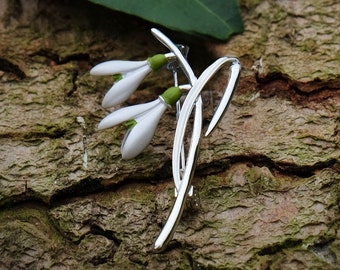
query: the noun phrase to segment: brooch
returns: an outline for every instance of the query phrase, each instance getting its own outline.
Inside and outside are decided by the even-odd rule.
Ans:
[[[217,125],[227,109],[237,84],[241,69],[238,58],[225,56],[218,59],[205,69],[197,78],[187,60],[188,47],[180,44],[175,44],[158,29],[152,28],[151,32],[169,51],[169,53],[155,55],[143,61],[133,61],[113,60],[101,63],[93,67],[90,72],[91,75],[114,75],[114,84],[104,97],[101,105],[106,108],[115,106],[125,101],[138,87],[141,82],[150,72],[155,71],[166,65],[169,71],[173,71],[174,83],[155,100],[147,103],[135,105],[118,109],[107,115],[98,125],[98,129],[103,129],[124,123],[128,129],[122,142],[121,147],[122,159],[132,159],[140,154],[150,142],[154,134],[160,119],[166,109],[175,106],[177,111],[177,123],[174,137],[172,157],[172,171],[175,188],[175,202],[164,226],[154,244],[154,251],[161,251],[172,238],[182,214],[187,197],[193,195],[193,188],[191,182],[194,175],[202,129],[202,110],[203,104],[201,93],[204,87],[215,74],[224,67],[229,67],[229,74],[223,94],[204,135],[208,136]],[[186,84],[179,84],[177,76],[179,71],[183,72],[187,80]],[[193,124],[188,126],[188,120],[193,115]],[[189,139],[189,145],[186,145],[186,134],[190,134]],[[182,95],[185,96],[184,101],[180,99]]]

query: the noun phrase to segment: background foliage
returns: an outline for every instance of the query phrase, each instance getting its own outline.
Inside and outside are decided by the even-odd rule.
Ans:
[[[90,1],[107,7],[116,10],[140,17],[144,19],[164,26],[168,28],[192,34],[209,36],[217,39],[226,40],[233,34],[243,32],[243,25],[239,9],[237,0],[220,1],[202,0],[161,0],[157,1],[151,0],[146,0],[142,1],[138,0],[123,1],[119,0],[90,0]]]

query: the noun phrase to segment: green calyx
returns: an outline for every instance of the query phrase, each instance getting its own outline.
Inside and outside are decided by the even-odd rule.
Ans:
[[[137,123],[138,122],[134,119],[129,119],[131,120],[127,120],[124,124],[127,128],[128,126],[128,129],[132,129]]]
[[[117,74],[112,75],[114,79],[115,82],[117,82],[123,78],[122,74],[119,73]]]
[[[179,99],[181,95],[181,92],[179,87],[171,87],[167,89],[161,96],[165,103],[171,106],[175,105],[176,103]]]
[[[167,60],[164,54],[157,54],[147,59],[150,66],[153,71],[155,71],[161,68],[167,61]]]

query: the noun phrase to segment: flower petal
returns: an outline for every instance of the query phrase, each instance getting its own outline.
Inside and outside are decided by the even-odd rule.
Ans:
[[[126,73],[133,70],[137,69],[143,66],[148,65],[148,61],[147,60],[141,61],[132,61],[114,60],[110,60],[112,61],[107,61],[99,64],[95,66],[90,70],[90,74],[93,75],[111,75],[121,73]]]
[[[126,121],[137,117],[137,115],[141,114],[151,109],[159,104],[159,100],[155,100],[144,104],[140,104],[123,108],[115,111],[106,116],[104,119],[102,119],[98,126],[98,129],[103,129],[108,128]]]
[[[126,135],[122,143],[121,150],[123,160],[124,159],[130,159],[135,157],[143,151],[150,142],[155,132],[158,123],[162,115],[167,108],[167,106],[161,102],[157,106],[147,112],[137,119],[137,123]]]
[[[125,77],[113,85],[110,90],[106,94],[102,102],[102,107],[106,108],[115,106],[123,102],[129,98],[129,97],[137,88],[146,75],[152,70],[148,65],[140,68],[131,72]]]

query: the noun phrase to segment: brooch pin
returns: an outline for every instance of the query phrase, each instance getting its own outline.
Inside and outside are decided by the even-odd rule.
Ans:
[[[114,84],[104,97],[101,105],[106,108],[115,106],[125,101],[136,90],[143,79],[151,72],[159,69],[165,65],[173,72],[174,80],[173,86],[169,87],[166,91],[155,100],[144,104],[135,105],[119,109],[106,116],[99,124],[98,129],[105,129],[123,123],[127,126],[128,130],[122,142],[121,151],[123,159],[131,159],[141,153],[150,142],[154,134],[160,119],[166,109],[176,106],[177,114],[177,123],[174,140],[172,158],[172,170],[175,187],[175,194],[176,200],[165,224],[154,244],[154,250],[159,251],[163,249],[172,238],[182,214],[187,197],[193,195],[193,187],[191,183],[193,177],[198,156],[199,143],[202,131],[202,112],[203,102],[200,94],[207,83],[216,73],[225,66],[229,66],[229,75],[224,92],[205,134],[206,137],[214,130],[224,114],[230,102],[240,74],[241,66],[237,58],[224,56],[218,59],[207,68],[200,76],[196,77],[186,58],[188,51],[188,46],[175,44],[159,30],[152,28],[151,32],[170,52],[166,54],[157,54],[143,61],[132,61],[112,60],[97,65],[91,69],[90,75],[114,75]],[[185,136],[187,132],[189,117],[194,116],[192,127],[189,146],[185,146]],[[179,70],[183,72],[188,82],[182,85],[178,85],[177,74]],[[179,97],[186,92],[186,96],[182,105]]]

